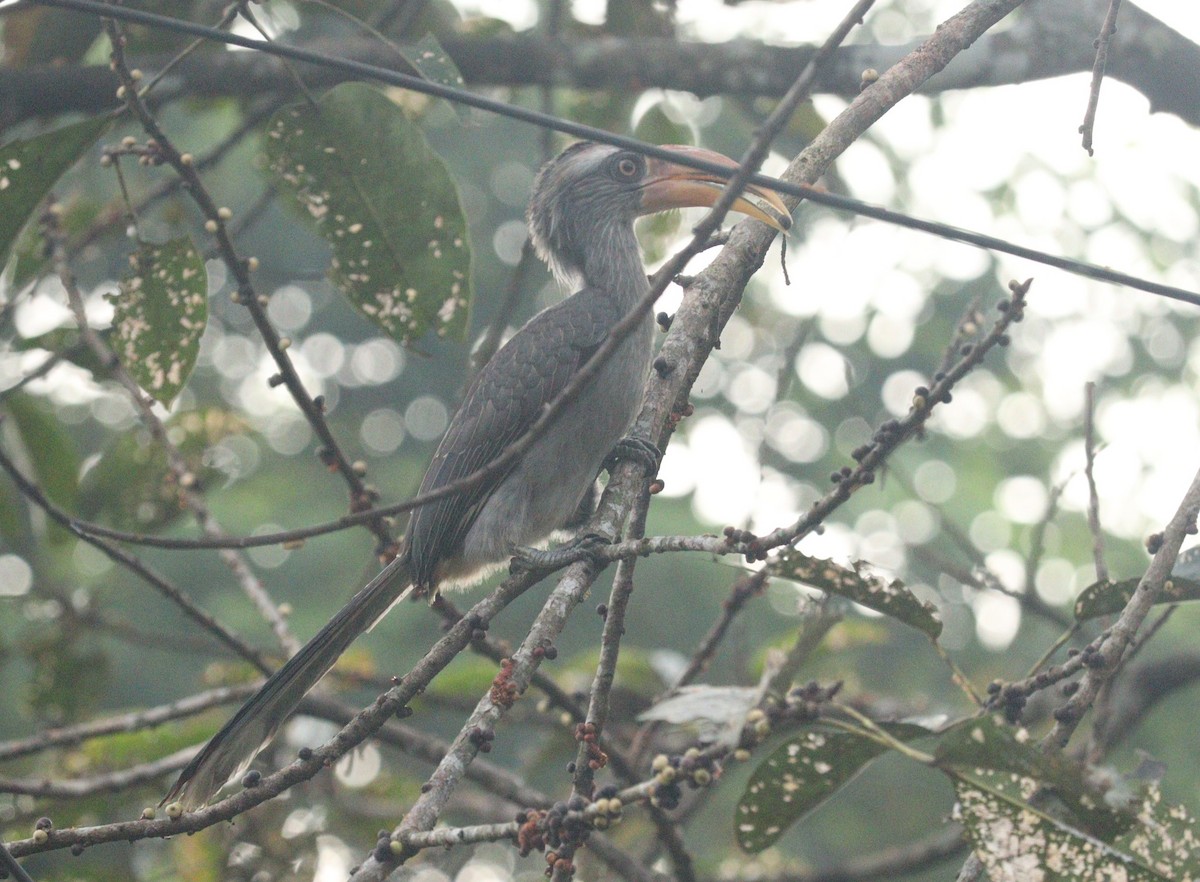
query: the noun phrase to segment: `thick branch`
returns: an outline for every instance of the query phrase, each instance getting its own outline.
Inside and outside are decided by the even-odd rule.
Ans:
[[[676,89],[702,95],[782,96],[811,57],[814,49],[772,46],[746,39],[719,44],[685,43],[662,39],[603,38],[569,43],[530,33],[512,37],[488,38],[441,35],[441,41],[469,84],[475,87],[552,85],[558,87],[611,90]],[[926,93],[1018,83],[1091,71],[1095,57],[1094,37],[1108,0],[1036,0],[1027,4],[1027,14],[1009,30],[985,36],[921,88]],[[1110,46],[1107,75],[1144,93],[1155,111],[1173,113],[1193,124],[1200,124],[1200,47],[1135,6],[1123,5],[1121,26]],[[107,67],[41,67],[0,70],[0,101],[7,123],[75,111],[94,112],[115,106],[116,78]],[[172,87],[193,96],[240,96],[294,91],[294,83],[279,61],[254,53],[219,53],[189,58],[170,81]],[[899,46],[858,45],[840,48],[814,87],[815,92],[853,97],[859,91],[864,68],[889,69],[920,44]],[[365,37],[308,46],[340,56],[408,72],[391,49]],[[301,70],[309,86],[328,86],[345,78],[342,74],[308,68]],[[154,70],[153,59],[139,59],[143,69]]]

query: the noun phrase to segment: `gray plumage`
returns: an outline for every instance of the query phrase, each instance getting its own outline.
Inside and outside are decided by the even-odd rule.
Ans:
[[[602,343],[614,325],[627,315],[649,290],[632,226],[640,207],[639,190],[604,173],[618,151],[610,147],[584,142],[569,149],[539,173],[528,214],[533,243],[562,281],[585,286],[570,297],[538,314],[498,351],[472,382],[426,473],[420,492],[424,493],[466,477],[496,458],[505,448],[524,434]],[[422,590],[472,581],[512,554],[512,547],[537,543],[569,520],[595,478],[604,459],[632,422],[641,396],[652,348],[653,322],[650,313],[528,451],[510,470],[463,493],[443,498],[413,512],[407,535],[414,584]]]
[[[370,627],[415,586],[422,594],[473,583],[509,558],[515,547],[537,544],[572,519],[606,457],[631,424],[639,404],[653,345],[653,318],[648,310],[644,319],[518,461],[501,474],[413,511],[400,555],[353,598],[235,714],[184,769],[165,799],[190,808],[206,803],[227,780],[238,775],[354,639]],[[678,206],[711,204],[720,188],[720,179],[608,146],[583,141],[567,149],[539,172],[527,216],[534,246],[560,280],[578,290],[567,299],[539,313],[503,346],[472,381],[425,475],[420,493],[436,490],[480,470],[528,430],[613,329],[649,291],[632,226],[637,215]],[[779,198],[759,193],[762,203],[741,200],[734,206],[782,229],[791,220]],[[708,160],[725,158],[694,148],[672,148],[700,153]]]

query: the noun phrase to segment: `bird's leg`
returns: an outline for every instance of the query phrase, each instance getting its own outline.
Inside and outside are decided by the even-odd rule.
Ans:
[[[563,526],[563,530],[574,533],[580,530],[589,522],[597,507],[600,493],[598,482],[594,480],[590,484],[571,518]]]
[[[611,538],[595,532],[589,532],[578,536],[552,549],[541,549],[514,545],[511,550],[510,572],[558,569],[581,560],[595,557],[597,551],[613,543]],[[627,436],[617,442],[602,464],[602,469],[611,471],[622,460],[632,460],[642,465],[651,477],[656,474],[663,455],[657,446],[647,440],[632,436]],[[585,495],[569,527],[581,522],[590,517],[595,505],[595,487]]]
[[[589,532],[580,535],[552,549],[544,549],[522,546],[512,546],[510,550],[512,554],[509,571],[513,573],[536,570],[556,570],[582,560],[595,558],[598,551],[614,542],[610,537],[594,532]]]
[[[631,460],[640,464],[645,468],[648,476],[652,478],[656,475],[664,453],[650,441],[631,435],[619,440],[602,463],[602,469],[611,471],[623,460]]]

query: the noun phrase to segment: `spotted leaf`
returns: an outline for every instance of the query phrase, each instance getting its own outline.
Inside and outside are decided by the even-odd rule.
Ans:
[[[886,746],[864,735],[820,729],[806,731],[782,744],[755,769],[735,811],[735,831],[738,844],[747,852],[759,852],[773,844],[789,827],[839,789],[874,759],[888,750]],[[905,741],[929,734],[925,728],[912,724],[894,723],[880,726],[897,740]]]
[[[201,336],[207,323],[207,278],[203,260],[186,236],[162,244],[142,243],[131,259],[134,271],[121,282],[119,293],[108,297],[115,307],[113,348],[121,362],[143,389],[158,401],[168,405],[183,387],[195,365]]]
[[[941,733],[935,752],[936,764],[951,777],[978,773],[986,769],[1032,779],[1052,792],[1083,828],[1107,841],[1128,830],[1133,820],[1131,815],[1108,804],[1103,793],[1092,786],[1081,764],[1061,755],[1048,754],[1033,743],[1025,730],[1006,725],[998,715],[990,714],[957,723]]]
[[[270,169],[311,218],[332,249],[330,278],[361,312],[399,342],[411,342],[432,329],[440,336],[460,336],[465,332],[470,295],[470,258],[465,219],[456,189],[443,162],[431,150],[419,128],[382,94],[366,85],[349,83],[329,91],[315,105],[306,103],[281,110],[268,124],[266,150]]]
[[[866,571],[866,564],[857,560],[848,567],[827,560],[811,557],[791,549],[780,557],[772,566],[772,571],[781,577],[801,582],[824,591],[842,596],[918,629],[934,640],[941,634],[942,624],[931,604],[921,601],[898,580],[888,580]]]
[[[1118,614],[1129,602],[1140,581],[1140,577],[1118,581],[1099,581],[1085,588],[1076,598],[1074,612],[1077,621],[1084,621],[1101,616]],[[1180,554],[1170,576],[1156,598],[1156,603],[1173,603],[1200,599],[1200,547],[1194,547]]]
[[[1138,858],[1144,864],[1155,868],[1177,882],[1200,879],[1200,828],[1195,817],[1182,805],[1164,802],[1157,783],[1147,785],[1136,808],[1138,824],[1115,842],[1116,846]]]
[[[398,47],[398,51],[421,76],[430,81],[461,89],[464,83],[460,70],[432,33],[426,33],[416,44]],[[462,105],[454,104],[460,115],[466,114],[469,109]]]
[[[1133,856],[1085,834],[1029,806],[1026,801],[1037,788],[1039,782],[1011,773],[982,768],[975,775],[956,778],[955,785],[958,801],[957,813],[966,829],[975,853],[993,882],[1124,882],[1157,882],[1185,878],[1160,874]]]
[[[58,180],[96,140],[111,123],[110,117],[102,116],[84,120],[26,140],[16,139],[0,148],[0,264],[6,262],[14,241],[45,195]]]

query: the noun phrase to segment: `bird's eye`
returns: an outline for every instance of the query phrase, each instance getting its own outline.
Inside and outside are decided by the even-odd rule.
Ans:
[[[640,157],[632,154],[625,154],[618,157],[613,165],[616,177],[622,180],[633,180],[637,178],[642,174],[643,162]]]

